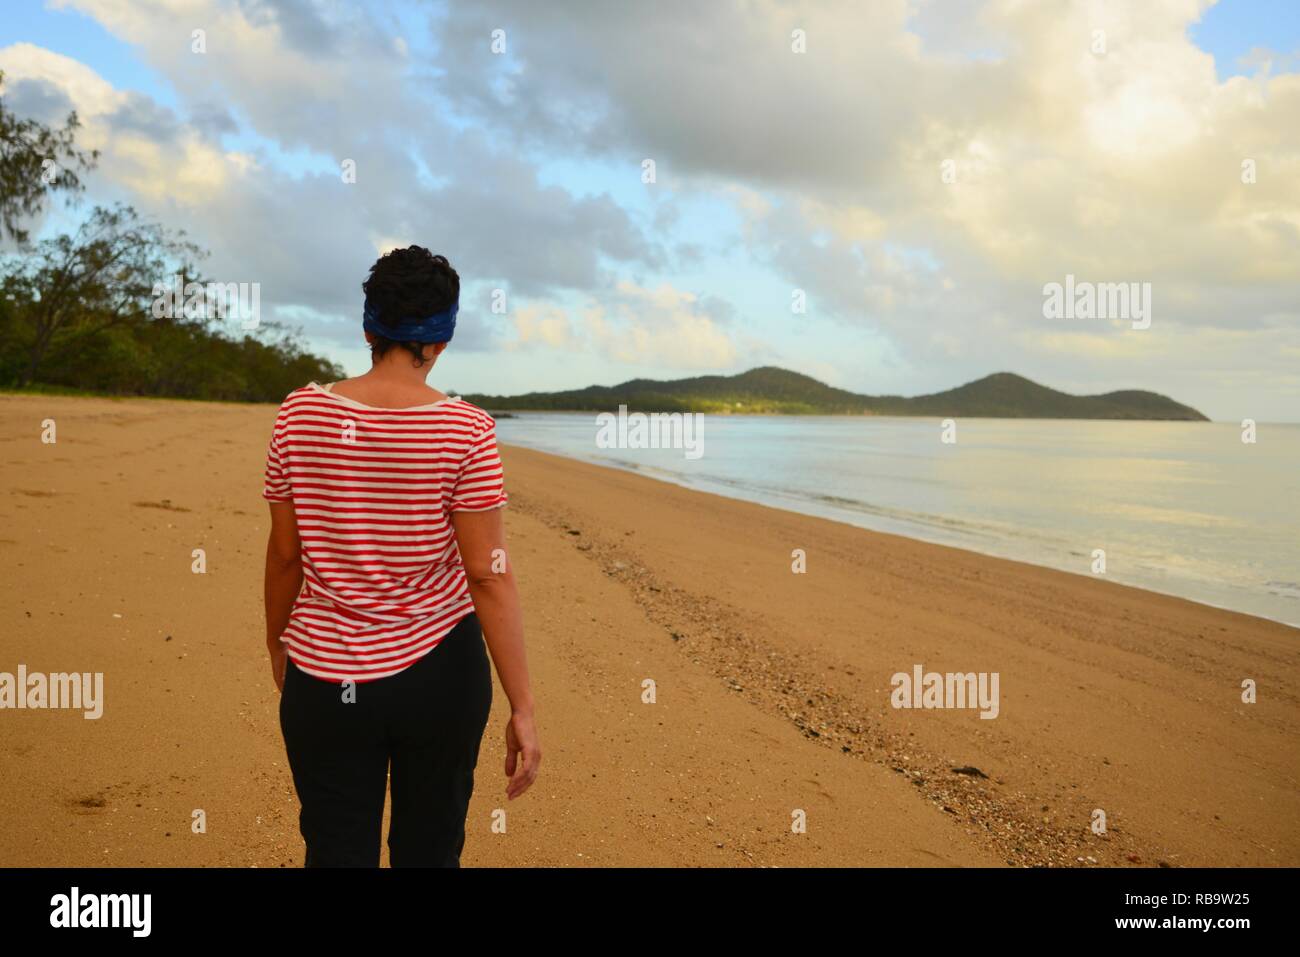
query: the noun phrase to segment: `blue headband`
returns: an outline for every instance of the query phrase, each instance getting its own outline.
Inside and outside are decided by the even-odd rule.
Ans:
[[[363,313],[363,328],[372,334],[397,341],[427,343],[438,343],[449,342],[453,337],[459,305],[457,301],[446,310],[423,319],[403,320],[395,326],[386,325],[380,321],[374,309],[367,299]]]

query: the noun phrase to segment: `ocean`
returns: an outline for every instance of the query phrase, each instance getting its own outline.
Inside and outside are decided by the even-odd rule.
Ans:
[[[956,422],[955,441],[945,443],[941,421],[928,418],[704,415],[700,456],[690,458],[683,449],[600,448],[595,413],[521,413],[497,422],[499,441],[636,472],[683,486],[918,539],[1092,576],[1098,550],[1104,550],[1105,576],[1114,581],[1300,626],[1300,425],[1259,423],[1254,444],[1243,443],[1241,427],[1231,423],[962,419]]]

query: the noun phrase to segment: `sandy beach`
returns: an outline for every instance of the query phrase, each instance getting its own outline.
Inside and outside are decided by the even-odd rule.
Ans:
[[[480,763],[463,861],[464,866],[1095,866],[1300,865],[1300,632],[1283,625],[1122,586],[751,505],[520,448],[504,448],[513,564],[520,581],[544,758],[538,784],[520,801],[505,803],[502,764],[506,702],[498,686]],[[0,865],[300,866],[302,847],[263,638],[261,591],[267,516],[259,490],[274,406],[0,395],[0,671],[103,673],[103,716],[91,721],[75,710],[0,710]],[[972,709],[894,709],[891,675],[924,671],[998,673],[1001,702],[992,721]],[[1258,703],[1242,703],[1242,680],[1256,681]],[[506,833],[492,832],[495,809],[506,808]],[[793,550],[806,554],[806,573],[791,572]],[[57,442],[42,443],[43,421],[54,420]],[[1105,811],[1105,834],[1092,830],[1096,810]],[[202,549],[207,571],[194,573],[195,549]],[[194,811],[202,811],[206,833],[193,833]],[[806,834],[791,831],[799,811],[806,815]]]

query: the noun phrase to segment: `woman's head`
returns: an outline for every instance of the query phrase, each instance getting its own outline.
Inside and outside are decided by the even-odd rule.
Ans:
[[[407,322],[417,322],[447,311],[457,304],[459,297],[459,276],[444,256],[432,254],[426,247],[412,246],[393,250],[380,257],[371,268],[368,278],[362,284],[368,310],[375,316],[381,329],[393,329],[393,337],[368,331],[373,359],[377,361],[396,347],[410,352],[417,367],[434,360],[446,345],[403,341],[397,326]]]

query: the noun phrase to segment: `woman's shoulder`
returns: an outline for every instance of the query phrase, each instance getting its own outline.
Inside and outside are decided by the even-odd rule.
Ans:
[[[281,406],[289,404],[301,399],[319,395],[323,388],[321,385],[313,380],[290,391],[282,401]]]
[[[313,381],[290,391],[280,403],[277,412],[277,419],[283,419],[291,415],[295,409],[301,408],[304,404],[312,400],[320,395],[320,387]]]
[[[495,419],[485,410],[459,396],[450,396],[446,407],[460,417],[472,423],[476,432],[482,432],[495,428]]]

